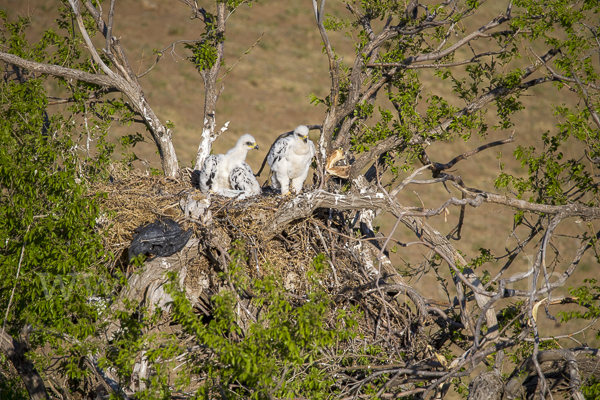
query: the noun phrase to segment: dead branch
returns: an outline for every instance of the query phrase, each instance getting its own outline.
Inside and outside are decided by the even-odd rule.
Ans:
[[[28,392],[31,399],[36,400],[49,400],[44,383],[44,382],[32,362],[27,358],[25,354],[28,350],[27,342],[20,342],[3,330],[0,333],[0,349],[15,368],[19,374]],[[27,324],[24,328],[26,330],[30,328]]]
[[[325,0],[321,0],[320,8],[317,4],[317,0],[313,0],[313,8],[318,28],[324,43],[325,50],[328,57],[329,69],[331,79],[330,98],[330,110],[327,114],[323,123],[323,128],[318,143],[317,161],[322,174],[324,173],[323,168],[332,145],[333,127],[340,121],[335,119],[339,100],[340,80],[339,72],[340,62],[334,54],[326,31],[324,26]]]
[[[127,96],[132,102],[137,113],[142,117],[152,136],[158,149],[162,164],[163,170],[167,176],[175,176],[178,172],[178,166],[177,157],[172,142],[170,130],[166,128],[155,114],[147,101],[140,85],[128,62],[126,55],[117,38],[113,37],[106,37],[107,43],[110,43],[109,49],[105,49],[107,56],[115,66],[116,72],[110,69],[102,60],[95,48],[85,27],[79,6],[79,0],[68,0],[77,23],[84,38],[89,52],[104,74],[93,74],[69,68],[24,60],[19,57],[0,51],[0,60],[38,73],[61,77],[71,80],[78,80],[106,87],[110,89],[115,88]],[[98,30],[107,36],[113,28],[105,24],[98,10],[87,0],[85,6],[95,19]]]
[[[597,368],[599,361],[598,349],[583,347],[582,348],[564,349],[541,351],[537,354],[537,361],[539,365],[551,362],[557,362],[559,365],[553,368],[557,372],[568,370],[568,374],[565,378],[572,376],[570,371],[573,367],[573,363],[579,364],[579,370],[584,369],[587,376],[593,375],[597,377],[600,375],[600,369]],[[524,395],[527,399],[539,384],[536,380],[532,381],[533,386],[524,384],[532,374],[536,372],[535,363],[532,356],[523,361],[519,367],[515,368],[509,380],[506,384],[504,398],[508,400],[512,400]],[[577,384],[577,379],[570,382],[571,392]],[[550,372],[545,369],[545,373]],[[584,368],[581,367],[585,364]]]
[[[205,99],[203,125],[201,140],[196,156],[195,169],[200,170],[206,157],[210,154],[212,144],[227,128],[228,124],[227,122],[221,130],[216,131],[216,105],[222,90],[217,88],[218,76],[224,53],[224,38],[226,27],[226,18],[227,4],[224,2],[217,2],[216,7],[216,32],[211,33],[217,42],[216,47],[216,59],[211,67],[200,71],[204,83],[205,91]],[[197,5],[193,5],[192,9],[197,9]]]
[[[455,157],[449,162],[445,164],[435,163],[433,165],[433,174],[435,178],[437,176],[436,172],[452,168],[455,164],[472,156],[486,149],[514,142],[514,130],[511,135],[508,139],[501,140],[489,143],[478,147]]]
[[[481,58],[485,57],[492,56],[504,53],[504,51],[494,51],[490,52],[486,52],[478,54],[466,60],[463,60],[451,63],[420,64],[415,65],[411,64],[399,63],[373,63],[367,64],[367,67],[373,68],[380,67],[398,67],[402,69],[422,69],[431,68],[435,69],[440,68],[448,68],[477,62]]]
[[[116,88],[116,81],[105,75],[92,74],[84,71],[72,69],[54,65],[29,61],[14,55],[0,51],[0,60],[12,65],[14,65],[32,72],[62,77],[69,80],[82,81],[110,88]]]

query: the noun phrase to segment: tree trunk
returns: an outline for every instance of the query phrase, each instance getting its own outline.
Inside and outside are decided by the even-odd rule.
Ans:
[[[227,7],[225,2],[219,2],[217,5],[217,24],[216,35],[220,41],[217,45],[217,57],[213,65],[210,69],[202,70],[201,73],[205,88],[205,98],[203,126],[201,140],[197,153],[194,169],[201,170],[204,161],[210,154],[212,144],[227,128],[228,122],[221,131],[216,131],[216,105],[221,92],[217,88],[217,80],[224,53],[224,36],[226,28],[226,17]]]
[[[43,381],[32,362],[24,355],[27,350],[26,345],[16,340],[3,330],[0,333],[0,349],[11,362],[19,374],[32,400],[48,400],[45,386]]]

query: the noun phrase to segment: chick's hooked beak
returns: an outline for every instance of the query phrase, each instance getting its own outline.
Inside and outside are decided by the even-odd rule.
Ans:
[[[259,148],[258,144],[255,143],[253,149],[259,150]]]
[[[304,136],[301,136],[301,139],[305,142],[303,143],[307,143],[308,137],[308,135]]]

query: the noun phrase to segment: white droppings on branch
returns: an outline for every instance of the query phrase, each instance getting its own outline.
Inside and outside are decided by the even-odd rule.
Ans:
[[[230,121],[227,121],[224,125],[220,130],[218,134],[216,135],[215,139],[223,133],[228,129],[228,125],[230,124]]]
[[[200,170],[205,160],[209,155],[214,141],[221,133],[225,132],[228,128],[229,121],[227,122],[217,135],[213,135],[214,129],[215,129],[214,116],[211,121],[205,117],[203,125],[203,129],[201,137],[201,141],[198,149],[195,167],[196,170]]]

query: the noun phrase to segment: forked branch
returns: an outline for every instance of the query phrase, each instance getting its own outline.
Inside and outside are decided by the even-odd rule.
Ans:
[[[101,58],[91,40],[83,21],[79,0],[69,0],[73,14],[86,43],[87,48],[94,61],[100,68],[103,73],[92,74],[87,72],[65,67],[29,61],[8,53],[0,52],[0,60],[35,72],[61,77],[72,80],[78,80],[110,88],[115,88],[129,98],[134,106],[135,110],[142,118],[157,146],[161,159],[163,170],[166,176],[176,176],[179,170],[177,158],[171,137],[171,131],[167,129],[154,112],[147,101],[140,85],[128,62],[125,52],[117,39],[109,36],[112,30],[112,25],[105,25],[100,13],[89,0],[84,4],[96,22],[97,29],[105,35],[108,48],[104,50],[117,71],[112,70]],[[113,20],[113,13],[109,12],[111,24]],[[111,4],[111,9],[114,9],[114,0]]]

